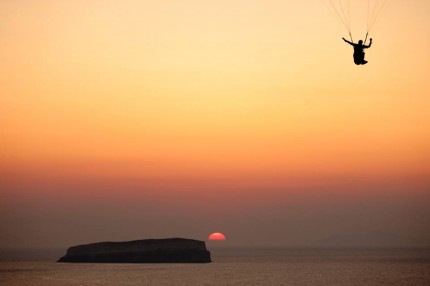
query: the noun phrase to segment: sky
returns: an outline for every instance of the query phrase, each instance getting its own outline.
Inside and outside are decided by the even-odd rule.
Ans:
[[[0,243],[3,247],[64,247],[83,243],[168,237],[184,237],[205,240],[211,232],[223,232],[227,238],[223,246],[312,246],[314,242],[335,235],[365,235],[369,233],[385,233],[414,240],[430,241],[430,83],[428,79],[430,34],[430,2],[426,0],[391,0],[371,32],[373,46],[366,52],[367,66],[354,66],[351,47],[341,40],[349,35],[330,10],[329,0],[293,1],[225,1],[172,0],[154,1],[27,1],[1,0],[0,7]],[[352,1],[351,21],[354,40],[363,39],[367,28],[364,1]]]

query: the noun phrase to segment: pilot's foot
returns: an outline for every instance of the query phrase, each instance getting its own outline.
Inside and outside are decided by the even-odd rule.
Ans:
[[[364,65],[368,63],[369,62],[364,60],[362,63],[362,65]]]

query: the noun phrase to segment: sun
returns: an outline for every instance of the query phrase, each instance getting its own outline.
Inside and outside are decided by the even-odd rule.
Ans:
[[[215,232],[211,234],[210,234],[208,238],[208,240],[215,241],[222,241],[226,240],[226,239],[225,235],[219,232]]]

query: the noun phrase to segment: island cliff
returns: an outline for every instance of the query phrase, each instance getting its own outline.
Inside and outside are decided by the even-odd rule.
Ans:
[[[81,245],[70,247],[67,251],[66,255],[60,258],[57,262],[94,263],[206,263],[211,262],[210,252],[206,248],[205,242],[196,240],[180,238],[171,238],[167,239],[150,239],[122,242],[104,242]]]

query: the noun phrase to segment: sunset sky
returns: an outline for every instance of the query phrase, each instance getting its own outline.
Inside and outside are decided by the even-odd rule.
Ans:
[[[327,0],[288,1],[202,0],[122,1],[30,1],[0,0],[0,246],[5,247],[60,247],[97,241],[168,237],[185,237],[205,240],[211,232],[223,232],[228,238],[225,245],[311,245],[315,241],[336,234],[357,235],[372,232],[382,232],[430,241],[430,52],[430,0],[391,0],[371,34],[374,40],[373,47],[365,52],[369,65],[355,66],[352,57],[353,49],[341,40],[349,35],[336,20]],[[354,8],[352,21],[354,41],[365,36],[366,12]],[[367,1],[351,1],[358,5]]]

